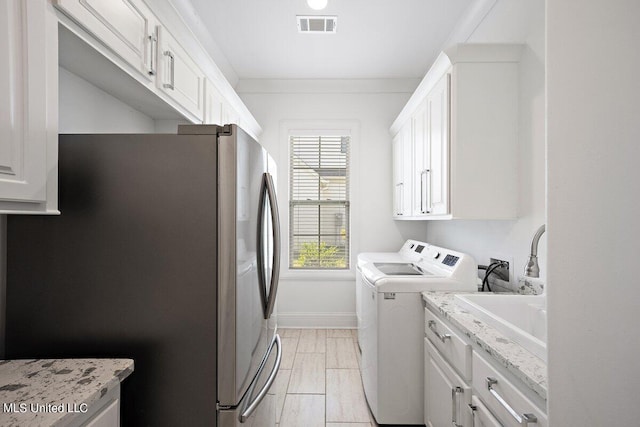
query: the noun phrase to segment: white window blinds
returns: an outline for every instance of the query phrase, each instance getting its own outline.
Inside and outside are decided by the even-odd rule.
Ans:
[[[290,224],[289,233],[290,242],[289,249],[290,269],[349,269],[349,246],[350,242],[349,221],[349,162],[350,136],[290,136]]]

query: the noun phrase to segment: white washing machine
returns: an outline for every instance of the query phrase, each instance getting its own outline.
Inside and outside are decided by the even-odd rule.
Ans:
[[[421,291],[477,291],[477,265],[472,256],[413,240],[407,240],[398,253],[363,253],[358,256],[357,270],[356,305],[358,325],[358,340],[362,354],[361,372],[366,398],[378,424],[423,424],[424,390],[424,361],[423,354],[424,316]]]

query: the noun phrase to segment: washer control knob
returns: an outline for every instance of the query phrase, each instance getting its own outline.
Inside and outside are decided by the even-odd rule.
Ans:
[[[439,252],[435,251],[433,254],[433,258],[436,259],[438,259],[439,258],[441,254]]]

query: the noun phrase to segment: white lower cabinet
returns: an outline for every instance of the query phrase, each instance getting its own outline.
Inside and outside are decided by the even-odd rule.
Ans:
[[[97,401],[88,406],[84,413],[80,412],[64,424],[66,427],[120,427],[120,386],[118,385],[110,390]]]
[[[501,427],[522,426],[549,427],[545,408],[547,403],[504,367],[500,365],[444,318],[427,308],[425,314],[424,356],[425,360],[424,387],[425,391],[424,422],[427,427]]]
[[[120,425],[120,410],[119,399],[117,399],[112,401],[103,409],[99,412],[90,420],[83,427],[116,427]]]
[[[425,425],[429,427],[466,427],[471,426],[471,415],[467,407],[471,402],[471,387],[457,375],[453,368],[449,365],[429,339],[424,338],[425,352]]]

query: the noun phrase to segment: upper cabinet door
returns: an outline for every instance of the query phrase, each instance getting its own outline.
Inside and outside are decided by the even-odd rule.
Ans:
[[[202,123],[204,116],[204,94],[205,76],[202,71],[173,37],[164,27],[158,27],[160,49],[158,53],[159,61],[159,74],[157,82],[158,88],[170,97]]]
[[[47,29],[50,25],[45,21],[44,8],[37,2],[26,2],[22,0],[5,0],[0,3],[0,50],[3,54],[3,59],[0,63],[0,142],[0,199],[9,203],[0,206],[0,212],[5,213],[14,210],[31,210],[13,202],[33,202],[34,208],[46,200],[47,148],[48,127],[52,113],[47,109],[50,104],[48,89],[49,80],[46,73],[51,72],[57,77],[57,63],[52,71],[46,49],[52,47],[47,36]]]
[[[209,79],[205,79],[205,92],[204,115],[204,124],[208,124],[223,125],[222,114],[223,105],[224,99],[220,93]]]
[[[156,60],[156,38],[155,31],[158,21],[146,5],[140,0],[54,0],[56,6],[94,35],[100,41],[111,49],[149,80],[153,79],[157,69]]]
[[[412,124],[410,119],[403,126],[393,140],[393,186],[393,197],[394,203],[393,216],[397,218],[402,218],[411,215],[411,204],[413,187],[412,182],[413,167],[412,160],[413,155],[412,146]]]
[[[446,73],[427,96],[428,126],[428,150],[429,166],[425,177],[427,211],[431,214],[438,215],[450,213],[449,206],[449,170],[450,106],[450,74]]]
[[[223,124],[235,124],[240,125],[240,119],[239,115],[227,101],[224,101],[222,108],[222,118]]]
[[[413,161],[413,170],[412,181],[414,185],[412,201],[412,216],[418,216],[424,215],[430,213],[430,209],[427,203],[428,190],[427,185],[427,181],[429,170],[430,155],[427,134],[427,102],[423,102],[414,113],[412,117],[412,139],[413,155],[407,158],[408,163]]]
[[[395,217],[402,216],[402,197],[401,193],[402,189],[402,167],[403,163],[402,154],[402,133],[400,132],[392,139],[392,150],[393,172],[393,210],[392,215]]]

